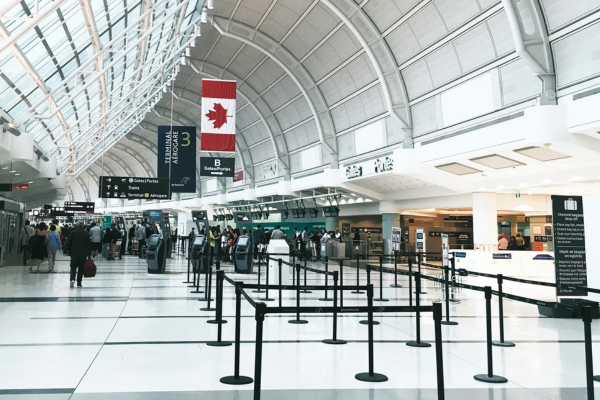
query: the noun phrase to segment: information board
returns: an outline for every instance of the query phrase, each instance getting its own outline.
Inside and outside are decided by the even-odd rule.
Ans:
[[[171,180],[172,193],[196,193],[196,127],[188,126],[158,126],[157,176],[161,178],[167,178]]]
[[[161,200],[171,199],[171,190],[170,179],[160,178],[115,177],[113,176],[101,176],[99,184],[99,197],[104,198],[134,199]]]
[[[228,158],[210,157],[200,157],[200,175],[203,176],[229,177],[233,178],[235,169],[235,158],[233,157]]]
[[[583,204],[582,197],[552,196],[553,228],[554,233],[553,237],[555,253],[555,268],[557,288],[557,296],[587,296],[587,290],[577,290],[569,289],[563,286],[587,286],[587,275]]]
[[[67,202],[67,200],[64,204],[64,210],[65,214],[94,214],[95,210],[95,202]]]

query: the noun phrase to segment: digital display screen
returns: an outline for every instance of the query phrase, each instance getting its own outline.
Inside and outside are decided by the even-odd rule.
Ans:
[[[239,237],[237,244],[237,245],[242,246],[247,246],[249,238],[247,237]]]
[[[204,235],[197,235],[194,240],[193,245],[196,245],[200,246],[204,243],[205,237]]]
[[[258,220],[262,219],[262,213],[258,212],[254,212],[253,214],[252,212],[253,219]]]
[[[282,211],[281,216],[282,219],[288,219],[289,215],[289,212],[287,211]]]
[[[64,212],[67,214],[94,214],[95,210],[95,203],[91,202],[64,202]]]
[[[293,211],[292,209],[293,218],[304,218],[306,213],[304,209],[294,209]]]
[[[154,222],[160,222],[162,218],[162,211],[160,210],[148,210],[148,217],[149,221]]]
[[[238,222],[247,221],[251,221],[252,219],[251,213],[249,212],[236,212],[235,215],[235,220]]]
[[[323,212],[325,217],[329,217],[331,216],[331,212],[330,207],[323,207]]]
[[[198,210],[200,211],[192,211],[192,219],[195,221],[202,221],[206,219],[206,211],[202,210]]]
[[[159,240],[159,236],[157,235],[153,235],[149,238],[148,245],[149,246],[157,246]]]
[[[317,218],[318,214],[318,210],[316,208],[314,209],[310,209],[310,214],[311,218]]]

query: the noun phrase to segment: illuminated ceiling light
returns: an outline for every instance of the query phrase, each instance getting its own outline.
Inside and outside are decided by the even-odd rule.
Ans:
[[[187,65],[186,60],[186,59],[185,55],[182,54],[181,60],[181,64],[183,65]]]
[[[190,43],[190,47],[196,47],[196,42],[195,38],[191,40]]]
[[[164,93],[168,92],[168,88],[165,84],[165,86],[163,86],[163,92],[166,92]]]
[[[207,9],[205,6],[202,10],[201,17],[201,23],[207,23]]]
[[[513,151],[517,153],[540,161],[546,162],[550,161],[572,157],[568,155],[545,147],[533,146],[515,150]]]
[[[17,173],[16,172],[15,176],[19,176],[21,174]]]
[[[186,57],[191,57],[191,51],[190,47],[188,47],[185,49],[185,53]]]
[[[17,171],[15,170],[11,170],[10,173],[14,173]]]
[[[214,7],[214,0],[208,0],[207,3],[207,8],[212,10]]]
[[[27,182],[30,184],[34,182],[32,181]]]
[[[10,167],[4,167],[1,169],[5,170],[9,168]]]
[[[195,36],[201,36],[201,29],[199,25],[195,25],[195,33],[194,31]]]

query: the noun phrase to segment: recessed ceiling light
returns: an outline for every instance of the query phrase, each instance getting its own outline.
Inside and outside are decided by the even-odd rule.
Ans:
[[[30,184],[34,182],[32,181],[27,182]]]
[[[21,174],[17,173],[14,175],[18,176]]]
[[[4,167],[1,169],[5,170],[9,168],[10,167]]]
[[[11,170],[10,173],[15,173],[16,171],[15,170]]]
[[[470,161],[489,167],[495,169],[501,169],[525,165],[525,164],[520,162],[497,154],[487,156],[479,157],[471,159]]]
[[[545,162],[550,161],[572,157],[570,156],[551,149],[544,147],[533,146],[515,150],[513,150],[517,153],[541,161]]]
[[[451,164],[446,164],[438,166],[435,168],[457,175],[465,175],[482,172],[483,171],[458,163],[449,163]]]

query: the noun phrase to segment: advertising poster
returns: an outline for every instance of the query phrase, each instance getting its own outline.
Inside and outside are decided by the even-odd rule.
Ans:
[[[172,193],[196,193],[196,127],[174,126],[158,126],[158,131],[157,178],[171,179]]]
[[[277,161],[275,160],[262,164],[262,174],[263,180],[266,180],[270,179],[275,178],[278,176],[277,165]]]
[[[583,200],[581,196],[572,197],[560,196],[552,196],[553,226],[554,235],[553,236],[555,256],[556,283],[560,285],[587,286],[587,272],[584,227]],[[557,286],[557,296],[587,296],[587,290],[575,290],[566,288],[562,286]],[[536,241],[536,246],[540,243]]]

